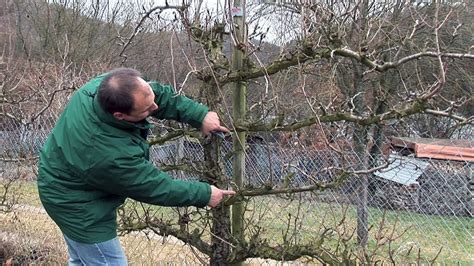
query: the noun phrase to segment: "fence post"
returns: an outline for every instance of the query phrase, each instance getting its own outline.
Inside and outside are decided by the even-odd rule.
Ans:
[[[246,45],[245,34],[245,0],[235,0],[234,5],[231,9],[231,14],[233,18],[233,23],[234,33],[237,43],[237,45],[233,47],[232,64],[232,70],[242,70],[243,66],[243,59]],[[237,189],[241,189],[245,176],[245,156],[246,136],[246,132],[237,132],[233,136],[233,147],[235,154],[233,158],[233,181],[237,187]],[[245,118],[247,106],[246,105],[246,98],[247,84],[241,80],[234,83],[233,102],[233,120],[235,121]],[[243,240],[244,236],[243,227],[243,220],[244,212],[242,203],[237,203],[232,206],[232,233],[234,238],[238,240]]]

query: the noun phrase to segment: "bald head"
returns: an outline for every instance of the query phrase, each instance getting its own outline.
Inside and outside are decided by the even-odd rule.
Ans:
[[[126,68],[122,68],[110,72],[105,79],[101,82],[98,93],[99,102],[102,108],[119,120],[123,120],[131,122],[137,122],[143,120],[157,110],[158,106],[155,102],[155,96],[149,84],[141,78],[141,73],[133,69]]]
[[[141,73],[136,70],[128,68],[120,68],[112,71],[104,78],[99,87],[98,94],[98,99],[100,104],[103,109],[112,114],[116,112],[119,112],[127,114],[131,112],[133,108],[134,100],[133,94],[141,85]]]

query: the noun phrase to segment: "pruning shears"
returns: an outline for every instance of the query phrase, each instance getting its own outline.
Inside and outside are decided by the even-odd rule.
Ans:
[[[224,132],[218,131],[211,131],[211,133],[212,135],[217,137],[221,139],[222,140],[226,139],[225,138],[225,136]]]

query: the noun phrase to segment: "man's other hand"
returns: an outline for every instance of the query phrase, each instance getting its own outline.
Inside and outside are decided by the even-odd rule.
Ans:
[[[211,186],[211,196],[210,200],[208,204],[209,207],[216,207],[223,199],[225,195],[235,195],[236,193],[235,191],[229,190],[222,190],[212,185]]]
[[[203,120],[201,130],[204,135],[209,135],[212,131],[228,133],[229,129],[220,125],[220,121],[218,116],[216,112],[208,112]]]

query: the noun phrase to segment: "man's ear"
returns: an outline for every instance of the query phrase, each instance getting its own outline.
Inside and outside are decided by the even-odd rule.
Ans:
[[[123,120],[125,118],[125,114],[121,112],[114,112],[113,115],[116,119],[121,120]]]

